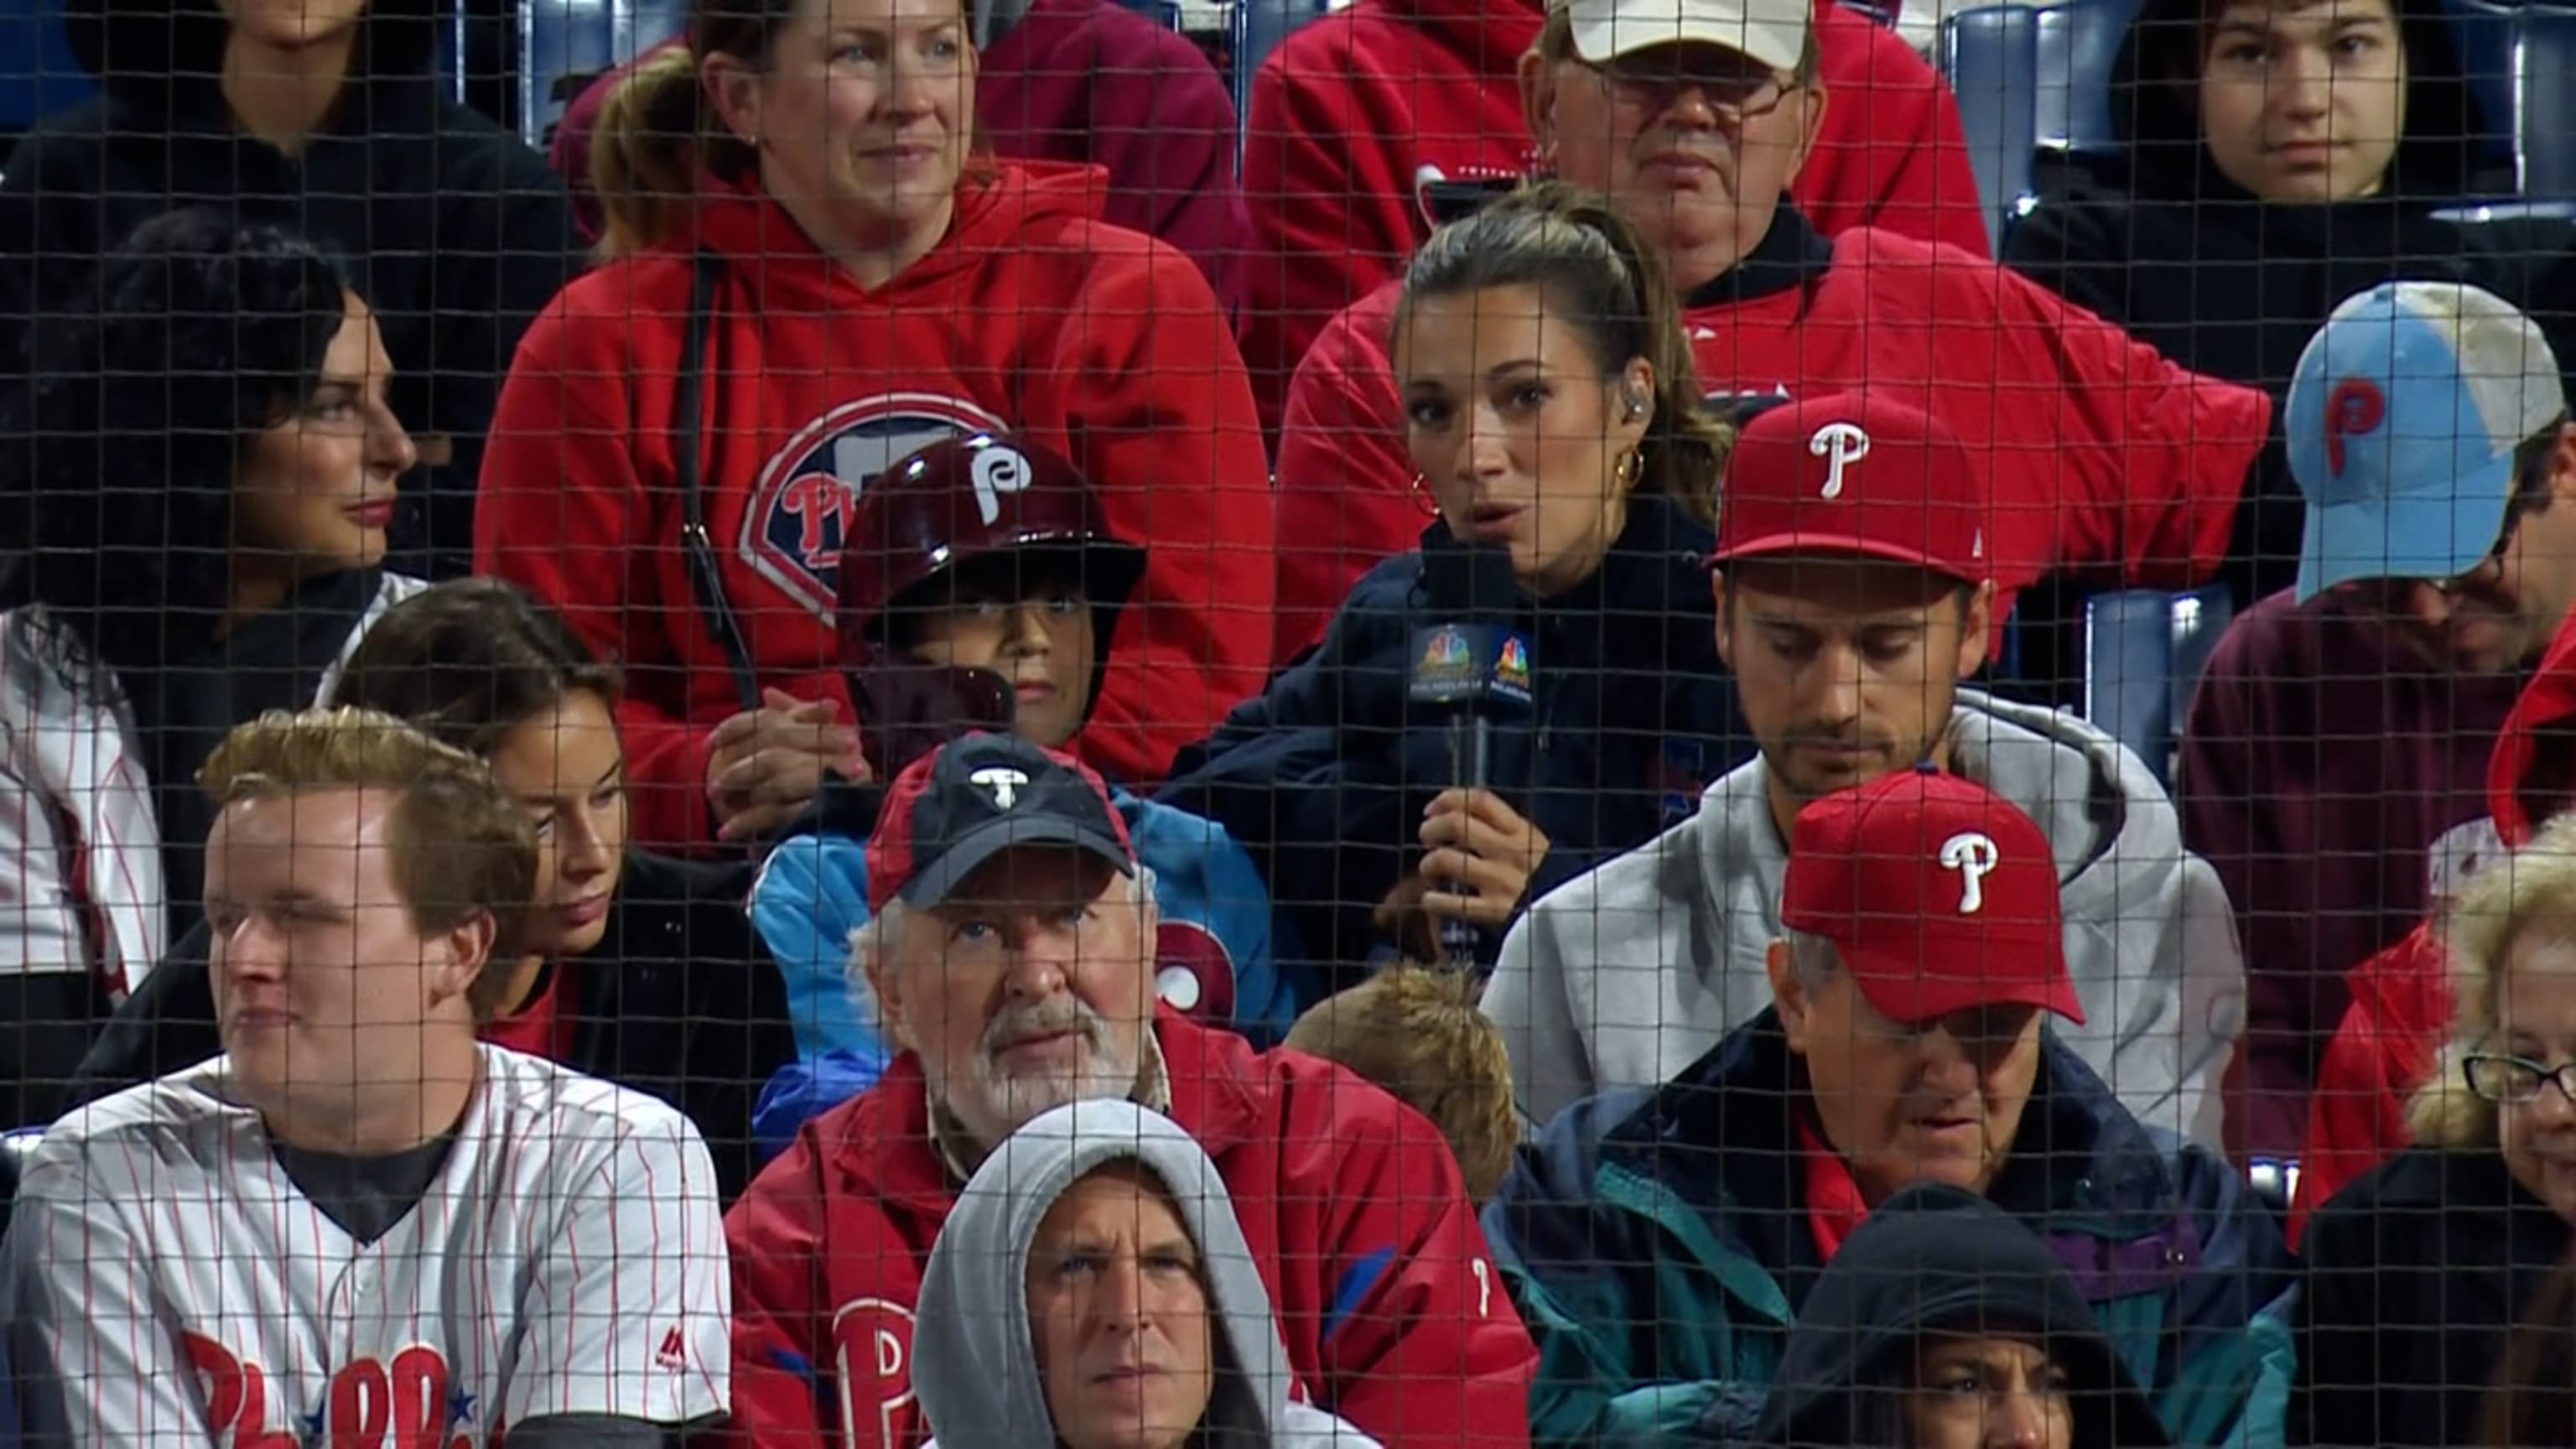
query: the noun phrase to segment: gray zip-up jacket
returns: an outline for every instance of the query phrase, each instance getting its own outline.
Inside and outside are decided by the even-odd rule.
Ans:
[[[1237,1373],[1221,1374],[1202,1426],[1225,1425],[1230,1446],[1270,1445],[1277,1449],[1380,1449],[1375,1440],[1335,1416],[1292,1399],[1293,1374],[1263,1282],[1216,1165],[1189,1135],[1167,1117],[1131,1102],[1102,1100],[1076,1103],[1041,1114],[999,1146],[969,1179],[934,1243],[918,1299],[912,1383],[935,1441],[968,1449],[1057,1449],[1058,1442],[1035,1359],[1027,1301],[1027,1260],[1037,1229],[1058,1198],[1094,1169],[1132,1159],[1163,1184],[1198,1250],[1209,1302]]]
[[[2067,958],[2088,1022],[2055,1027],[2140,1121],[2219,1145],[2220,1083],[2243,1023],[2244,971],[2229,903],[2212,867],[2183,848],[2176,809],[2141,760],[2103,732],[2068,714],[1960,690],[1952,727],[1951,768],[2026,811],[2052,841],[2061,875]],[[1709,786],[1695,817],[1539,899],[1510,933],[1482,1004],[1507,1041],[1519,1103],[1537,1122],[1598,1091],[1666,1082],[1772,1003],[1765,950],[1783,932],[1779,912],[1787,855],[1766,797],[1766,763],[1756,759]]]

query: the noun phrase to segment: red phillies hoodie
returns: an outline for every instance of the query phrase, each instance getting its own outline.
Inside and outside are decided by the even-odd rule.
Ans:
[[[842,540],[853,497],[895,459],[960,431],[1011,429],[1067,453],[1101,493],[1110,528],[1150,550],[1148,569],[1120,623],[1102,696],[1075,748],[1105,773],[1143,783],[1263,682],[1273,582],[1273,518],[1260,435],[1226,320],[1198,269],[1166,245],[1098,221],[1100,174],[1094,169],[1006,162],[990,181],[964,183],[953,228],[938,248],[881,289],[863,290],[766,197],[712,183],[701,212],[703,244],[727,257],[705,385],[705,521],[761,680],[807,698],[847,700],[833,620]],[[476,521],[476,571],[515,581],[559,609],[584,640],[627,665],[629,691],[620,711],[642,844],[704,843],[713,828],[704,788],[707,730],[742,707],[721,649],[695,599],[681,549],[671,421],[693,270],[686,252],[664,251],[609,265],[573,283],[527,334],[502,393],[485,461]]]
[[[1540,32],[1542,10],[1513,0],[1357,0],[1350,8],[1302,26],[1258,70],[1248,104],[1242,186],[1255,237],[1240,278],[1246,304],[1239,328],[1266,424],[1276,427],[1291,376],[1313,341],[1342,309],[1393,278],[1431,229],[1416,192],[1428,174],[1452,181],[1519,177],[1534,161],[1517,84],[1517,66]],[[1955,103],[1936,73],[1890,29],[1824,0],[1817,0],[1820,77],[1829,97],[1818,146],[1792,187],[1793,196],[1826,234],[1865,224],[1987,253],[1986,226]]]
[[[2291,1212],[2290,1233],[2294,1249],[2312,1213],[2342,1188],[2406,1146],[2405,1102],[2432,1074],[2453,1011],[2444,955],[2429,923],[2347,973],[2350,1001],[2323,1056],[2309,1104],[2308,1135]],[[2453,880],[2478,864],[2479,848],[2518,848],[2569,803],[2571,778],[2576,772],[2576,619],[2562,628],[2500,731],[2489,763],[2488,786],[2493,835],[2485,840],[2484,823],[2456,828],[2434,851],[2452,866],[2444,875]]]
[[[1866,387],[1939,415],[1990,468],[1999,633],[2016,592],[2044,574],[2068,568],[2159,587],[2207,579],[2225,554],[2244,480],[2268,434],[2271,404],[2262,392],[2188,373],[2099,319],[1978,256],[1867,227],[1825,241],[1785,205],[1764,240],[1736,268],[1683,301],[1701,386],[1711,394],[1799,395]],[[1275,659],[1283,662],[1316,641],[1357,578],[1379,560],[1414,547],[1428,517],[1415,498],[1387,345],[1401,284],[1392,281],[1335,321],[1297,371],[1277,460],[1280,551]]]

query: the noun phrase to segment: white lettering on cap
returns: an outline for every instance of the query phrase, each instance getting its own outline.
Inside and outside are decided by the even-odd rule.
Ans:
[[[1977,914],[1983,906],[1982,878],[1999,865],[2000,855],[1996,842],[1988,835],[1977,832],[1962,832],[1952,836],[1942,844],[1938,857],[1940,866],[1960,872],[1962,887],[1959,915]]]
[[[1820,496],[1828,501],[1840,497],[1844,488],[1846,468],[1866,458],[1871,448],[1870,436],[1858,425],[1846,422],[1833,422],[1818,428],[1809,441],[1809,450],[1812,455],[1828,460],[1828,474]]]

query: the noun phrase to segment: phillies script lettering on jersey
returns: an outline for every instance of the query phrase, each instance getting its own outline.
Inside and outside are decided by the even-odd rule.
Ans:
[[[283,1428],[271,1415],[267,1376],[256,1362],[244,1362],[215,1340],[190,1332],[181,1339],[218,1444],[234,1449],[417,1449],[501,1449],[505,1435],[500,1424],[478,1425],[478,1399],[453,1383],[446,1359],[433,1347],[418,1344],[401,1350],[388,1363],[364,1357],[332,1373],[322,1402],[294,1419],[295,1429]]]
[[[360,1241],[313,1203],[279,1163],[260,1115],[232,1098],[224,1058],[114,1095],[57,1123],[27,1162],[5,1252],[23,1431],[44,1443],[152,1445],[213,1442],[220,1449],[495,1449],[508,1427],[561,1415],[608,1416],[676,1426],[729,1410],[731,1291],[713,1166],[694,1126],[668,1105],[502,1047],[481,1046],[482,1079],[428,1188],[382,1236]]]

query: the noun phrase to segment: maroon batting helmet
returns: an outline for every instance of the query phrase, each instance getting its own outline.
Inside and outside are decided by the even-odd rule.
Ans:
[[[995,671],[925,665],[908,658],[895,634],[905,611],[932,606],[938,586],[962,570],[989,568],[1077,581],[1094,614],[1095,662],[1087,706],[1096,703],[1118,617],[1144,571],[1145,549],[1115,537],[1103,523],[1096,493],[1074,464],[1048,449],[1014,437],[981,432],[932,444],[889,467],[857,499],[841,561],[838,618],[844,660],[861,720],[863,748],[879,778],[890,778],[914,758],[968,729],[1011,730],[1016,702],[1011,682]]]

